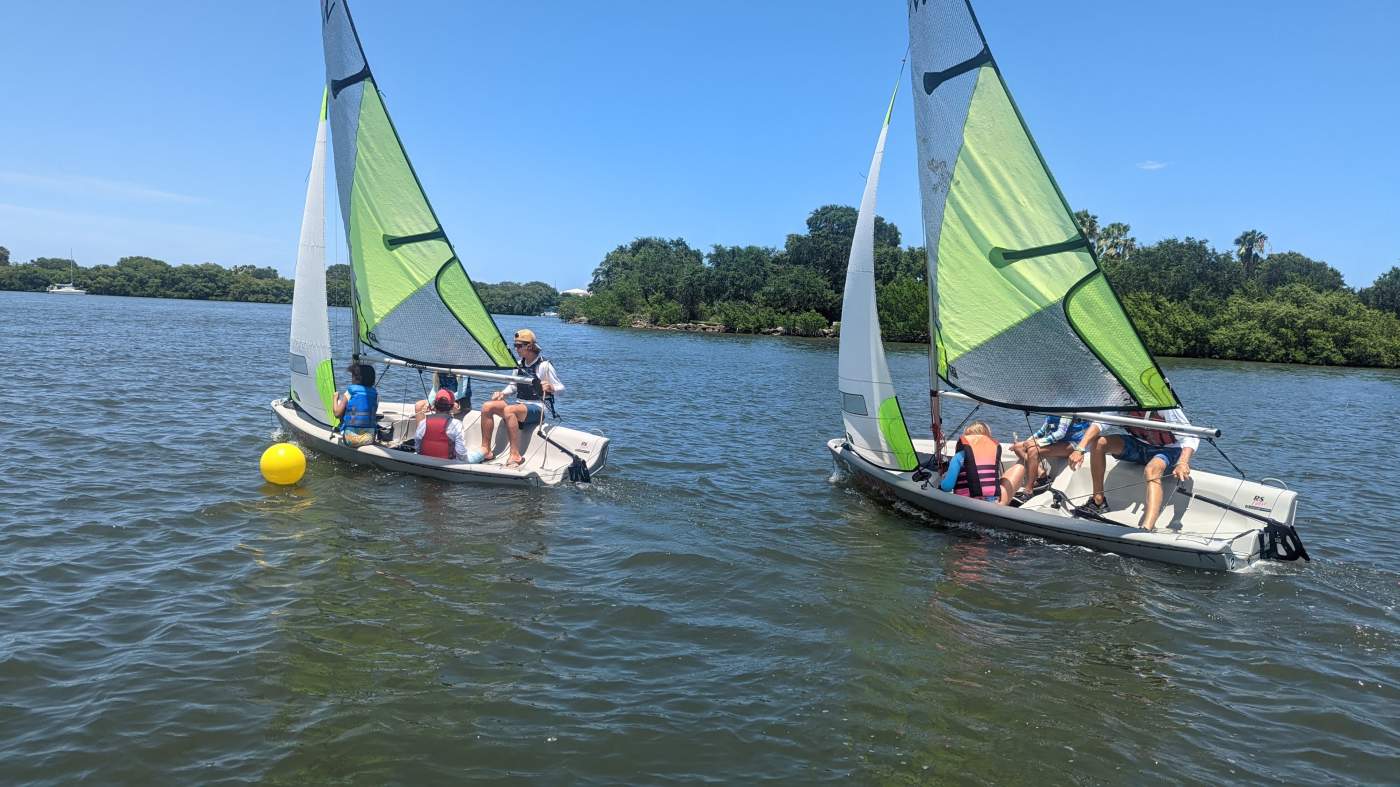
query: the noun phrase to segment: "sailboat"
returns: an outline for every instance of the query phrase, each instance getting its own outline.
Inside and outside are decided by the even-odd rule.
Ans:
[[[951,521],[1010,530],[1054,541],[1153,561],[1212,570],[1239,570],[1261,560],[1308,558],[1295,529],[1297,495],[1272,478],[1258,482],[1192,469],[1189,480],[1162,479],[1164,504],[1155,531],[1137,528],[1145,486],[1142,466],[1108,459],[1104,485],[1116,506],[1096,515],[1075,510],[1093,494],[1088,460],[1075,472],[1062,458],[1048,461],[1049,484],[1017,508],[939,490],[939,481],[958,443],[943,438],[940,401],[947,399],[1031,413],[1070,415],[1117,426],[1162,427],[1162,422],[1124,414],[1179,409],[1178,398],[1131,323],[1015,105],[968,0],[914,0],[908,4],[911,72],[930,297],[930,404],[933,439],[911,439],[886,361],[875,299],[873,231],[878,177],[894,103],[884,116],[862,199],[848,265],[838,363],[844,436],[830,440],[827,448],[857,482]],[[1206,426],[1173,424],[1171,431],[1215,442],[1221,432]],[[1003,445],[1001,471],[1009,471],[1018,459]]]
[[[416,427],[413,402],[379,402],[377,441],[358,447],[341,442],[333,409],[335,384],[326,293],[324,215],[328,126],[332,136],[338,195],[351,260],[352,361],[425,374],[462,376],[498,383],[530,382],[515,372],[518,362],[482,302],[423,191],[385,107],[344,0],[323,0],[321,14],[327,75],[305,203],[296,268],[290,337],[290,394],[270,405],[283,426],[304,444],[338,459],[442,480],[522,485],[585,481],[605,466],[608,438],[550,423],[521,427],[521,465],[507,467],[506,428],[500,423],[493,436],[494,460],[479,463],[422,456],[411,450]],[[481,445],[480,412],[471,410],[461,417],[468,447]]]
[[[87,295],[86,290],[75,287],[75,282],[76,265],[75,261],[71,259],[71,251],[70,253],[70,282],[63,284],[54,283],[49,285],[46,289],[46,293],[53,294],[76,295]]]

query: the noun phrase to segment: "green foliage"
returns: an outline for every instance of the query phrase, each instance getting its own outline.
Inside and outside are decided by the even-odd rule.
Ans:
[[[0,246],[0,267],[6,266],[10,266],[10,251],[5,246]]]
[[[1212,249],[1206,241],[1188,237],[1184,239],[1166,239],[1156,244],[1138,249],[1127,259],[1102,259],[1106,274],[1120,293],[1138,292],[1156,295],[1169,300],[1194,302],[1198,306],[1203,302],[1222,301],[1236,291],[1244,282],[1242,266],[1232,256]]]
[[[1301,283],[1320,291],[1331,291],[1345,288],[1343,277],[1339,271],[1324,262],[1313,260],[1296,252],[1289,251],[1270,255],[1260,262],[1252,277],[1267,291],[1273,291],[1292,283]]]
[[[883,337],[888,340],[927,342],[929,333],[928,290],[923,280],[907,275],[903,275],[886,284],[877,284],[877,308]]]
[[[334,306],[347,307],[351,306],[350,287],[350,266],[346,264],[336,264],[327,267],[326,271],[327,287],[327,297],[329,305]]]
[[[636,239],[630,244],[618,247],[608,254],[594,272],[590,290],[599,294],[610,291],[617,294],[626,311],[637,311],[655,295],[680,303],[686,318],[694,315],[701,301],[705,275],[702,253],[688,246],[683,239],[667,240],[653,237]]]
[[[806,221],[808,233],[788,235],[784,255],[786,264],[796,267],[808,268],[820,274],[834,292],[841,292],[843,286],[858,214],[857,209],[847,206],[827,205],[813,211]],[[897,227],[878,216],[875,220],[874,241],[877,252],[882,247],[899,247],[901,236]]]
[[[1211,344],[1219,357],[1290,363],[1374,366],[1400,366],[1400,318],[1369,308],[1349,289],[1321,292],[1303,283],[1293,283],[1280,288],[1263,300],[1234,295],[1225,305],[1210,336]]]
[[[1209,332],[1212,326],[1212,320],[1192,308],[1188,302],[1171,300],[1155,294],[1142,292],[1130,292],[1123,297],[1123,305],[1130,318],[1136,326],[1149,351],[1156,355],[1187,356],[1195,357],[1210,354]]]
[[[813,311],[828,315],[839,313],[839,298],[819,273],[809,268],[799,267],[781,267],[757,293],[756,299],[758,303],[780,312],[795,313]]]
[[[741,300],[750,298],[764,286],[773,270],[778,253],[770,248],[754,246],[739,247],[715,245],[707,256],[707,269],[704,276],[703,301],[707,303],[717,303],[730,300]]]
[[[1370,307],[1400,316],[1400,266],[1396,266],[1379,276],[1372,285],[1360,291],[1360,299]]]
[[[535,315],[555,309],[559,302],[559,295],[555,288],[546,283],[537,281],[522,283],[506,281],[496,284],[476,283],[476,290],[488,312],[498,314]]]
[[[783,326],[792,335],[812,337],[821,335],[830,325],[829,321],[821,314],[811,310],[796,314],[784,315]]]

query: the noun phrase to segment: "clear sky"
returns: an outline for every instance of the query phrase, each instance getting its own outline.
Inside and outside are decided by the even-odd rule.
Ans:
[[[605,252],[640,235],[678,236],[703,249],[714,243],[780,245],[819,204],[857,204],[875,135],[906,44],[904,0],[709,0],[705,2],[350,0],[367,54],[425,188],[473,277],[482,281],[542,279],[562,288],[584,285]],[[1013,92],[1071,204],[1131,225],[1140,242],[1191,234],[1223,248],[1244,228],[1264,229],[1275,251],[1296,250],[1338,266],[1353,287],[1400,262],[1400,1],[1186,0],[1175,2],[981,0],[975,6]],[[140,254],[170,261],[271,265],[291,275],[324,71],[316,0],[38,3],[0,0],[4,33],[0,53],[0,241],[17,260],[70,253],[86,266]],[[906,243],[922,243],[906,73],[882,175],[880,213],[900,226]],[[335,231],[329,256],[344,260],[343,233]]]

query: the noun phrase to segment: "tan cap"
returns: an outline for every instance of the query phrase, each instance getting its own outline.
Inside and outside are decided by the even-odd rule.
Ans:
[[[527,342],[533,344],[537,344],[537,339],[535,333],[529,329],[520,329],[515,332],[514,336],[514,340],[518,342]]]

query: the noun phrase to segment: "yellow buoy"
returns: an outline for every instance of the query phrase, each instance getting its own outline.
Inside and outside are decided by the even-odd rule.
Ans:
[[[265,480],[273,484],[284,485],[296,484],[303,477],[306,467],[306,459],[300,448],[294,444],[284,442],[272,445],[263,452],[259,464],[261,473]]]

